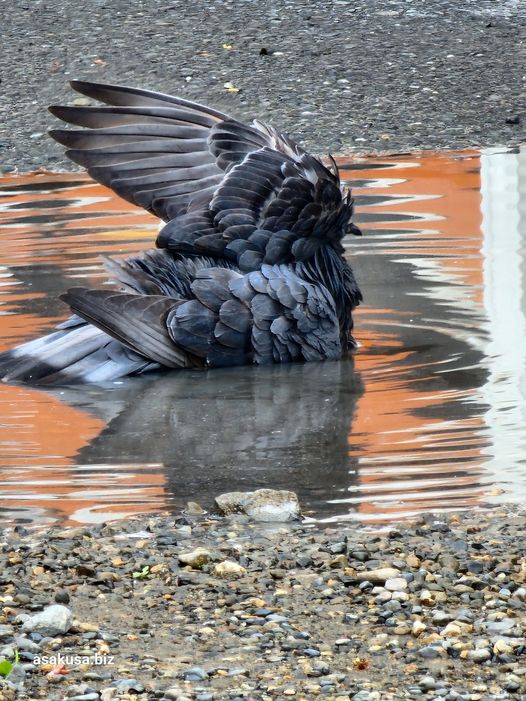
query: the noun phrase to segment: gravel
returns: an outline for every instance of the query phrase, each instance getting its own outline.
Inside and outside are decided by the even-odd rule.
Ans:
[[[388,530],[377,531],[355,525],[332,527],[306,522],[264,523],[236,513],[223,517],[194,508],[175,518],[161,515],[79,528],[56,527],[32,533],[19,526],[0,532],[0,658],[19,658],[7,680],[0,680],[0,700],[33,699],[97,701],[173,699],[181,701],[273,700],[282,698],[387,701],[427,698],[455,701],[526,700],[526,561],[524,553],[525,510],[511,508],[455,514],[430,514]],[[26,622],[52,613],[65,615],[68,622],[61,632],[29,628]],[[68,606],[53,604],[58,593],[70,596]],[[475,575],[470,570],[474,561],[483,565]]]
[[[315,152],[364,153],[517,144],[524,140],[526,117],[524,58],[526,11],[524,3],[507,0],[470,0],[460,3],[449,0],[333,0],[270,0],[259,4],[250,0],[198,0],[192,4],[182,0],[138,0],[134,2],[93,0],[87,5],[56,0],[29,0],[15,4],[2,17],[2,100],[0,106],[0,167],[7,172],[44,168],[60,169],[73,167],[45,133],[56,121],[46,112],[46,105],[74,100],[66,82],[72,78],[129,84],[173,93],[211,104],[243,119],[260,118],[289,133]],[[77,105],[87,101],[77,96]]]

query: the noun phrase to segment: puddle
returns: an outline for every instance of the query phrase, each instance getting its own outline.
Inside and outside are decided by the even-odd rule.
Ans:
[[[453,510],[526,500],[526,153],[483,151],[340,162],[344,178],[355,183],[357,214],[366,236],[347,245],[366,300],[356,316],[356,336],[362,345],[356,357],[338,363],[177,373],[129,380],[106,387],[63,388],[50,391],[0,385],[0,521],[36,524],[91,522],[179,507],[191,498],[207,506],[219,491],[265,487],[296,490],[307,513],[323,521],[356,519],[368,522],[401,519],[427,510]],[[100,266],[100,254],[132,253],[153,243],[158,222],[79,175],[41,175],[0,179],[0,336],[2,349],[47,331],[67,314],[57,295],[73,284],[100,285],[105,278]]]

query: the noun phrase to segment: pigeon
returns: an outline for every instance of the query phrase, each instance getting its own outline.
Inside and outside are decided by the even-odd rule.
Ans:
[[[91,106],[51,106],[50,113],[77,129],[53,129],[49,134],[66,148],[67,157],[86,168],[90,176],[128,201],[156,215],[162,222],[155,247],[127,258],[108,258],[104,264],[115,285],[97,289],[73,287],[60,297],[71,309],[72,315],[53,332],[0,354],[0,376],[4,381],[38,384],[99,383],[161,369],[212,368],[244,365],[336,360],[354,346],[352,312],[363,299],[352,270],[344,256],[343,237],[362,233],[352,221],[353,201],[350,189],[341,183],[333,157],[328,167],[285,135],[257,120],[248,125],[212,108],[166,94],[124,86],[72,81],[72,89],[102,104]]]

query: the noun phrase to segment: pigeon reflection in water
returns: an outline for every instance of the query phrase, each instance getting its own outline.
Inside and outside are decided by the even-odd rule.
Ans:
[[[190,498],[210,503],[211,497],[223,491],[269,487],[296,490],[306,507],[324,504],[324,513],[331,512],[325,502],[338,497],[357,478],[348,471],[357,467],[349,440],[355,408],[363,390],[360,376],[355,372],[352,358],[339,362],[333,362],[217,370],[213,373],[192,372],[128,379],[122,386],[108,389],[92,386],[62,388],[58,397],[71,405],[93,413],[107,422],[106,428],[77,455],[76,462],[84,466],[161,463],[165,469],[169,503],[177,508]]]

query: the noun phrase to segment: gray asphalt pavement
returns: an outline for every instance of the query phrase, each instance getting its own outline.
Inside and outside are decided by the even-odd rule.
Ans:
[[[360,153],[517,144],[526,140],[526,3],[517,0],[451,2],[447,0],[270,0],[262,3],[251,0],[134,0],[91,0],[89,4],[62,0],[18,0],[13,4],[2,0],[0,39],[2,100],[0,106],[0,169],[7,172],[44,168],[58,169],[71,167],[45,133],[56,121],[46,110],[47,104],[69,102],[74,98],[66,83],[72,78],[127,84],[174,93],[216,106],[242,119],[258,117],[289,133],[315,152]]]

